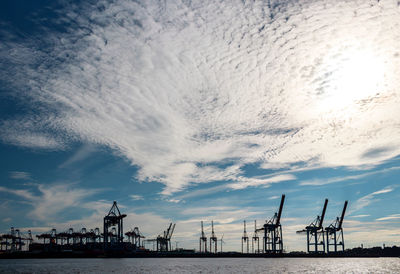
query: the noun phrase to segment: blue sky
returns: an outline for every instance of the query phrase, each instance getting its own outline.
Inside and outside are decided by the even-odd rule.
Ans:
[[[399,97],[400,75],[400,7],[392,1],[371,2],[333,1],[231,1],[191,3],[184,1],[138,1],[119,0],[112,3],[105,1],[2,1],[0,5],[0,162],[0,231],[7,232],[11,226],[40,233],[55,227],[59,230],[101,227],[102,218],[115,199],[127,216],[125,228],[139,227],[145,236],[152,237],[162,232],[171,220],[177,223],[174,241],[187,248],[197,248],[201,220],[206,222],[206,233],[210,232],[209,224],[213,219],[218,237],[223,234],[227,250],[239,250],[244,219],[248,222],[248,231],[253,231],[253,220],[260,224],[272,217],[278,206],[281,194],[287,194],[282,223],[286,250],[305,250],[305,238],[294,231],[304,228],[320,213],[325,198],[329,198],[325,226],[340,215],[344,200],[350,200],[344,225],[347,247],[398,244],[400,215],[398,211],[400,162]]]

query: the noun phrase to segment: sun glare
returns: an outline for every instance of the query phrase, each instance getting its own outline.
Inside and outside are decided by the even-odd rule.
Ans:
[[[326,65],[328,66],[326,79],[324,79],[323,91],[320,99],[319,106],[322,111],[333,111],[345,108],[349,111],[348,107],[350,107],[360,100],[368,98],[382,92],[385,72],[384,63],[373,51],[348,51],[330,58]]]

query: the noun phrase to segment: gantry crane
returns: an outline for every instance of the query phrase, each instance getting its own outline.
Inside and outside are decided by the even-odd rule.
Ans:
[[[50,232],[44,233],[35,236],[39,239],[43,239],[43,244],[47,244],[45,243],[52,244],[57,244],[58,242],[58,235],[55,228],[53,228]],[[46,241],[47,240],[49,241]]]
[[[326,239],[327,251],[328,253],[333,252],[329,249],[331,245],[332,246],[334,247],[334,252],[338,252],[338,246],[342,248],[341,249],[340,251],[344,251],[344,243],[343,230],[342,226],[348,202],[347,199],[344,204],[344,205],[341,216],[336,218],[336,219],[332,224],[325,228],[326,234]]]
[[[103,243],[105,248],[112,244],[118,244],[123,242],[123,219],[128,215],[124,214],[121,214],[116,201],[114,201],[112,206],[107,216],[104,217],[103,236]],[[114,230],[117,233],[113,233]]]
[[[254,224],[254,230],[255,228],[254,233],[252,239],[252,252],[255,253],[260,253],[259,239],[257,227],[257,223],[255,219]]]
[[[264,246],[264,251],[267,253],[282,253],[283,251],[282,227],[280,222],[282,214],[283,207],[285,199],[285,195],[283,193],[281,200],[278,212],[276,212],[272,218],[264,224],[263,228],[256,230],[259,231],[264,231],[264,240],[263,238]]]
[[[201,233],[199,241],[199,251],[202,252],[207,252],[207,237],[205,235],[203,225],[203,221],[201,221]]]
[[[242,249],[242,253],[244,253],[243,246],[245,244],[247,244],[247,252],[245,253],[249,253],[249,240],[246,229],[246,222],[244,219],[244,230],[243,235],[241,239]]]
[[[211,220],[212,230],[210,238],[210,252],[218,253],[217,252],[217,238],[214,232],[213,220],[212,222]]]
[[[90,229],[89,233],[88,231],[88,236],[90,240],[91,243],[95,243],[100,242],[101,238],[100,232],[99,228],[94,228],[96,229]]]
[[[31,230],[28,230],[26,235],[20,231],[20,230],[13,227],[11,227],[10,232],[10,234],[6,234],[0,235],[0,251],[8,251],[12,252],[17,251],[22,251],[24,246],[26,246],[26,250],[29,250],[31,244],[33,240],[31,232]],[[5,249],[3,248],[5,245]]]
[[[167,251],[171,251],[171,242],[170,240],[174,231],[175,227],[176,224],[173,224],[171,222],[167,230],[165,231],[164,231],[163,235],[159,235],[157,238],[157,251],[163,251],[161,252]]]
[[[317,218],[308,226],[304,229],[296,232],[299,233],[306,233],[307,235],[307,252],[310,253],[325,253],[325,247],[323,223],[328,202],[328,199],[325,199],[325,201],[322,212],[321,216],[317,216]],[[322,250],[319,250],[320,245],[322,248]]]
[[[143,236],[141,232],[140,232],[138,227],[136,227],[130,231],[124,234],[128,237],[128,241],[132,243],[136,249],[139,248],[143,247],[143,241],[140,240],[145,238],[145,236]]]
[[[223,244],[226,242],[224,241],[223,240],[224,235],[223,233],[220,239],[220,251],[222,254],[223,250]]]
[[[156,238],[144,240],[143,243],[153,243],[153,251],[155,249],[155,250],[159,252],[171,251],[171,241],[170,241],[174,231],[176,224],[169,223],[171,224],[169,226],[166,231],[165,229],[162,235],[158,235]],[[156,244],[156,250],[154,246],[154,245],[155,242]]]

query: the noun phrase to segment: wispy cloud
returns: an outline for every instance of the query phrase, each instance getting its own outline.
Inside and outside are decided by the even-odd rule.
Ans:
[[[59,168],[66,168],[71,166],[74,164],[82,161],[89,157],[96,149],[97,148],[93,145],[89,144],[85,144],[81,146],[76,153],[75,153],[69,158],[61,164],[60,163]]]
[[[2,222],[7,223],[11,222],[12,219],[9,217],[2,219]]]
[[[361,218],[368,217],[371,215],[367,214],[363,214],[359,215],[353,215],[348,217],[357,218]]]
[[[351,207],[349,211],[349,214],[356,212],[361,209],[368,206],[369,205],[373,202],[376,201],[375,196],[391,192],[395,189],[392,187],[386,187],[386,188],[379,190],[364,196],[360,198],[355,202],[351,205]]]
[[[31,118],[27,118],[22,121],[16,120],[0,121],[0,127],[2,130],[0,134],[0,139],[4,142],[12,144],[17,146],[35,149],[50,150],[60,150],[65,148],[65,144],[61,139],[57,137],[58,134],[51,130],[44,125],[37,121]],[[42,128],[43,130],[38,133],[37,129]]]
[[[393,167],[382,169],[380,169],[375,171],[362,173],[363,174],[354,175],[339,177],[330,178],[318,179],[309,180],[300,182],[299,185],[306,186],[306,185],[313,186],[318,186],[335,183],[348,181],[357,180],[368,177],[372,175],[378,174],[385,173],[398,170],[400,169],[400,167],[396,166],[397,167]]]
[[[144,200],[144,197],[140,195],[129,195],[129,197],[133,200],[137,201],[142,200]]]
[[[36,195],[35,197],[29,190],[19,189],[12,189],[0,186],[0,191],[19,196],[19,197],[32,201],[36,199]]]
[[[203,189],[192,190],[186,193],[177,195],[175,197],[182,200],[183,199],[187,199],[192,198],[209,195],[209,194],[216,193],[229,189],[229,188],[226,183],[225,185],[220,185]]]
[[[179,194],[174,197],[181,200],[186,199],[213,194],[224,191],[244,189],[250,187],[258,187],[263,186],[261,187],[267,188],[271,186],[271,184],[294,180],[297,178],[291,174],[280,174],[282,175],[270,176],[266,176],[265,175],[263,179],[243,177],[245,176],[229,177],[225,179],[235,180],[233,183],[228,183],[202,189],[192,190],[188,192],[183,194]],[[274,196],[268,199],[274,199],[279,196]]]
[[[239,170],[246,164],[257,164],[265,168],[289,168],[302,162],[314,167],[359,166],[373,166],[400,154],[399,107],[400,59],[395,45],[400,38],[399,32],[400,14],[395,2],[364,3],[339,1],[326,5],[326,1],[279,1],[268,7],[262,2],[219,1],[185,2],[133,1],[119,0],[95,4],[97,8],[85,4],[67,7],[62,11],[65,33],[50,29],[38,36],[2,40],[0,55],[2,66],[0,77],[3,86],[15,91],[16,97],[34,110],[2,123],[1,140],[19,146],[49,149],[63,149],[71,139],[108,146],[140,168],[136,178],[142,181],[157,181],[166,185],[163,194],[178,192],[193,184],[224,180],[243,181],[235,187],[268,186],[271,182],[244,178]],[[357,69],[346,71],[359,59],[366,75],[380,77],[376,84],[364,86],[372,77],[359,77]],[[229,162],[237,169],[223,168],[218,164]],[[367,69],[383,68],[374,75]]]
[[[382,217],[375,220],[379,221],[384,221],[391,220],[400,219],[400,214],[393,214],[385,217]]]
[[[242,177],[243,178],[239,178],[239,181],[235,183],[229,184],[228,186],[233,189],[243,189],[249,187],[255,187],[259,186],[268,187],[272,184],[287,181],[295,180],[297,178],[293,175],[289,174],[282,174],[284,175],[279,175],[271,177],[267,179],[246,178]]]
[[[33,194],[32,190],[24,189],[13,189],[0,186],[0,192],[4,192],[19,196],[31,204],[32,208],[28,215],[30,218],[49,222],[57,218],[57,214],[64,211],[66,209],[72,207],[76,207],[81,204],[84,199],[100,191],[99,189],[87,189],[75,188],[64,184],[46,185],[38,184],[37,187],[40,194],[39,195]]]
[[[16,171],[14,171],[9,173],[10,178],[20,180],[31,180],[32,178],[30,173],[28,172]]]

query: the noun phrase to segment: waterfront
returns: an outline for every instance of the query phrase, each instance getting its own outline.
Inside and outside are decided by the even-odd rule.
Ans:
[[[124,258],[118,259],[110,258],[108,259],[7,259],[0,260],[0,273],[400,273],[400,258]]]

